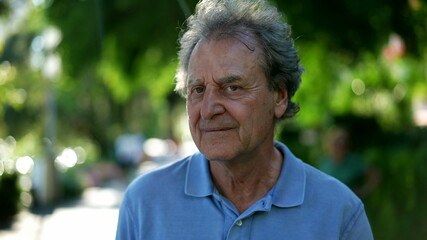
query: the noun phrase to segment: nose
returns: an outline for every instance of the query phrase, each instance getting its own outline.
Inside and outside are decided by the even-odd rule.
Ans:
[[[207,120],[214,118],[217,115],[219,115],[225,112],[225,109],[223,101],[222,96],[219,91],[220,90],[215,87],[207,87],[205,90],[201,111],[201,115],[202,119]]]

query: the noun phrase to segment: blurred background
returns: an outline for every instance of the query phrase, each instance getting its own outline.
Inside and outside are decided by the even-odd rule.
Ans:
[[[173,92],[178,36],[186,18],[192,12],[197,0],[129,0],[113,1],[91,0],[0,0],[0,237],[14,239],[73,239],[77,236],[69,233],[84,232],[83,239],[99,238],[99,232],[105,232],[105,239],[113,239],[121,197],[127,184],[139,174],[180,158],[195,151],[187,127],[184,101]],[[427,2],[420,0],[335,0],[326,1],[304,0],[271,1],[283,12],[292,29],[305,71],[302,84],[294,99],[302,108],[297,117],[280,125],[277,130],[277,138],[285,143],[304,161],[342,180],[363,199],[376,239],[423,239],[427,233],[427,138]]]

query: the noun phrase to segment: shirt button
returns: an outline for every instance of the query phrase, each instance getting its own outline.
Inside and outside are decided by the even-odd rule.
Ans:
[[[236,225],[240,227],[241,226],[243,225],[243,221],[242,220],[238,220],[236,223]]]

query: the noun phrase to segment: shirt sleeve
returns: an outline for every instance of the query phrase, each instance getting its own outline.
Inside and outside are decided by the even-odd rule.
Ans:
[[[125,198],[120,208],[118,223],[116,234],[116,240],[136,240],[136,234],[134,230],[136,229],[132,213],[132,210],[130,209],[130,205],[127,200],[127,198]]]
[[[362,203],[361,202],[356,212],[350,220],[348,224],[347,225],[346,230],[344,231],[342,239],[349,240],[369,240],[374,239],[373,236],[372,232],[364,207]]]

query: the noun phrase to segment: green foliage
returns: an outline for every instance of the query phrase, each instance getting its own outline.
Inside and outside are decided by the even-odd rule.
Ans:
[[[327,120],[329,110],[329,106],[324,101],[329,99],[330,90],[337,81],[335,73],[329,63],[322,60],[327,59],[329,54],[326,48],[320,44],[308,44],[299,47],[300,56],[304,67],[306,69],[303,75],[303,82],[294,99],[301,105],[301,111],[298,118],[301,125],[304,126],[319,126]]]
[[[129,76],[120,66],[117,55],[122,51],[118,47],[115,40],[106,40],[104,54],[99,65],[99,73],[100,77],[104,82],[108,89],[112,94],[114,100],[120,103],[128,102],[132,97],[136,95],[141,91],[145,91],[151,96],[154,101],[164,99],[170,93],[174,86],[173,83],[173,78],[176,66],[176,64],[172,62],[165,62],[163,59],[164,52],[160,49],[155,47],[148,49],[135,60],[135,66],[133,72],[135,76]]]
[[[423,62],[418,62],[411,56],[404,57],[390,62],[384,59],[382,55],[377,57],[368,52],[361,56],[359,60],[350,62],[346,56],[328,53],[324,44],[300,43],[302,63],[307,70],[303,76],[303,82],[294,99],[302,106],[299,116],[300,126],[317,127],[328,123],[328,117],[332,115],[340,115],[353,114],[357,116],[375,118],[384,128],[393,129],[400,129],[412,124],[411,112],[407,110],[411,108],[412,96],[425,96],[423,73]]]
[[[364,154],[367,159],[382,172],[382,178],[380,186],[370,195],[364,200],[371,223],[378,239],[400,239],[404,238],[413,239],[423,239],[426,230],[422,227],[426,220],[424,214],[427,210],[425,203],[427,197],[426,193],[427,185],[425,182],[425,175],[427,168],[425,161],[427,158],[427,130],[414,129],[392,136],[384,134],[382,138],[382,144],[379,146],[371,146],[365,149]]]
[[[100,146],[101,152],[106,158],[111,156],[112,143],[117,136],[124,132],[141,132],[148,136],[157,136],[170,137],[168,110],[176,104],[174,98],[168,98],[174,86],[174,73],[176,64],[174,60],[176,53],[176,41],[179,31],[179,26],[185,19],[182,9],[177,1],[110,1],[89,0],[85,1],[56,1],[47,9],[46,14],[53,23],[60,28],[63,36],[61,44],[58,48],[63,60],[63,75],[57,89],[60,96],[64,96],[63,100],[59,99],[59,108],[64,116],[70,116],[60,120],[66,122],[73,119],[72,125],[78,124],[78,130],[83,134],[91,136]],[[88,121],[81,121],[89,116],[93,117]],[[73,96],[77,101],[70,100]]]

